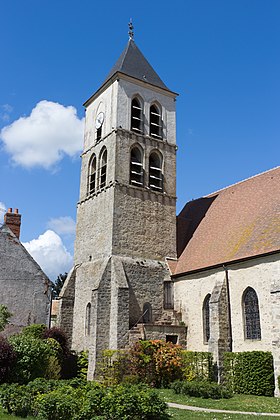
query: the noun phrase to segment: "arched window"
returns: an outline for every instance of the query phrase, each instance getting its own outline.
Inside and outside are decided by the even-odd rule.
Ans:
[[[204,343],[208,343],[208,342],[210,338],[210,301],[211,295],[209,294],[205,297],[203,305],[203,329],[204,339]]]
[[[131,151],[130,164],[130,184],[133,185],[141,187],[143,186],[143,156],[142,152],[139,147],[135,146],[136,147],[133,147]]]
[[[105,147],[101,152],[99,160],[99,188],[103,188],[106,184],[107,168],[107,151]]]
[[[138,98],[134,98],[131,103],[131,130],[136,132],[140,134],[143,132],[143,108],[141,103],[139,99]]]
[[[261,331],[259,311],[258,297],[254,289],[249,287],[244,291],[243,298],[243,307],[244,323],[245,337],[246,339],[259,340],[261,339]]]
[[[152,152],[149,157],[149,187],[150,189],[155,191],[162,192],[163,188],[163,183],[162,162],[162,157],[156,152]]]
[[[161,112],[159,108],[159,107],[154,104],[150,106],[150,136],[162,139],[162,123]]]
[[[88,178],[88,193],[91,194],[95,192],[96,188],[96,158],[95,154],[93,154],[90,161],[89,165]]]
[[[85,335],[90,335],[90,330],[91,314],[91,303],[88,303],[86,307],[85,325]]]
[[[150,303],[146,302],[143,306],[143,323],[151,323],[152,321],[152,307]]]

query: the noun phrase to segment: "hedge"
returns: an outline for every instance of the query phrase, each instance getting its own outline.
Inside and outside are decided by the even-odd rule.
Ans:
[[[251,352],[229,353],[224,353],[224,376],[226,384],[236,393],[257,395],[272,396],[274,395],[274,379],[273,358],[271,352],[257,351],[253,351]]]
[[[27,385],[23,385],[13,384],[9,385],[5,384],[0,387],[0,399],[3,409],[10,414],[18,415],[24,417],[31,414],[41,420],[84,420],[101,419],[124,420],[163,420],[168,418],[167,413],[167,405],[159,396],[156,391],[149,388],[143,385],[132,385],[128,386],[121,385],[110,387],[106,387],[94,382],[87,383],[79,379],[67,381],[47,381],[39,378]]]

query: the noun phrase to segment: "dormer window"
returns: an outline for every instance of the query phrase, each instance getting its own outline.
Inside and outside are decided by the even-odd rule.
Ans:
[[[159,107],[154,104],[150,106],[150,136],[160,139],[162,139],[162,123],[161,112],[159,108]]]
[[[130,184],[135,186],[142,187],[143,187],[143,154],[139,147],[135,146],[136,147],[133,147],[131,151],[130,166]]]
[[[93,156],[91,158],[89,166],[88,179],[88,193],[91,194],[95,192],[96,188],[96,157],[94,153]]]
[[[153,152],[150,154],[149,161],[149,187],[150,189],[158,192],[162,192],[163,190],[163,183],[162,162],[162,158],[159,152]]]
[[[107,151],[105,147],[100,154],[99,165],[99,188],[103,188],[106,184],[107,168]]]
[[[143,128],[143,107],[138,98],[134,98],[132,101],[131,106],[131,130],[137,132],[135,133],[141,134],[143,131],[142,126]]]

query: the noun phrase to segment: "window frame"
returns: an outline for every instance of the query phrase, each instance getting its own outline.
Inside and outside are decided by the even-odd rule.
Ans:
[[[203,303],[202,309],[203,325],[203,340],[204,344],[208,344],[211,336],[210,314],[210,305],[211,295],[209,292],[205,297]]]
[[[89,161],[88,170],[88,180],[87,191],[88,195],[94,194],[96,192],[97,188],[97,158],[95,153],[93,153]],[[95,163],[95,169],[93,173],[92,169],[93,167],[93,163]],[[91,184],[94,184],[94,188],[91,188]],[[94,176],[94,180],[92,180],[93,174]]]
[[[85,335],[88,336],[90,335],[91,329],[91,304],[89,301],[86,306],[85,324]]]
[[[157,150],[152,150],[149,155],[149,164],[148,181],[148,185],[150,189],[150,190],[155,191],[161,193],[163,193],[163,183],[164,179],[163,174],[163,157],[161,153]],[[152,156],[156,156],[159,161],[159,166],[152,166],[151,162],[151,158]]]
[[[151,137],[161,140],[163,139],[163,132],[162,111],[162,106],[155,102],[150,105],[149,112],[149,133],[150,137]]]
[[[130,185],[142,188],[144,187],[144,167],[143,163],[144,159],[144,152],[142,148],[139,144],[135,144],[131,147],[130,154],[130,164],[129,181]],[[139,153],[139,159],[137,162],[137,155],[135,161],[133,161],[133,159],[132,155],[135,150]]]
[[[99,157],[98,179],[98,188],[101,189],[105,187],[107,182],[107,167],[108,157],[107,148],[105,147],[103,147],[100,152]],[[105,155],[105,160],[104,158]]]
[[[258,296],[254,288],[248,286],[244,291],[242,297],[242,311],[243,315],[244,337],[245,340],[256,341],[260,341],[262,338],[261,329],[260,314],[259,301]],[[253,297],[255,307],[248,308],[251,303],[252,305],[252,299]],[[249,296],[249,301],[248,299]]]
[[[131,131],[136,133],[137,134],[143,134],[144,130],[144,112],[143,99],[138,95],[137,95],[132,98],[131,103],[131,112],[130,125],[130,129]],[[137,104],[134,103],[137,102]]]

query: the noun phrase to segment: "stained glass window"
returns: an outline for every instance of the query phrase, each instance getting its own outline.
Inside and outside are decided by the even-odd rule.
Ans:
[[[204,341],[207,344],[210,338],[210,301],[211,295],[209,294],[205,297],[203,305],[203,323]]]
[[[259,311],[258,297],[254,289],[249,286],[245,291],[243,295],[243,307],[244,317],[245,339],[261,340],[261,331]]]

